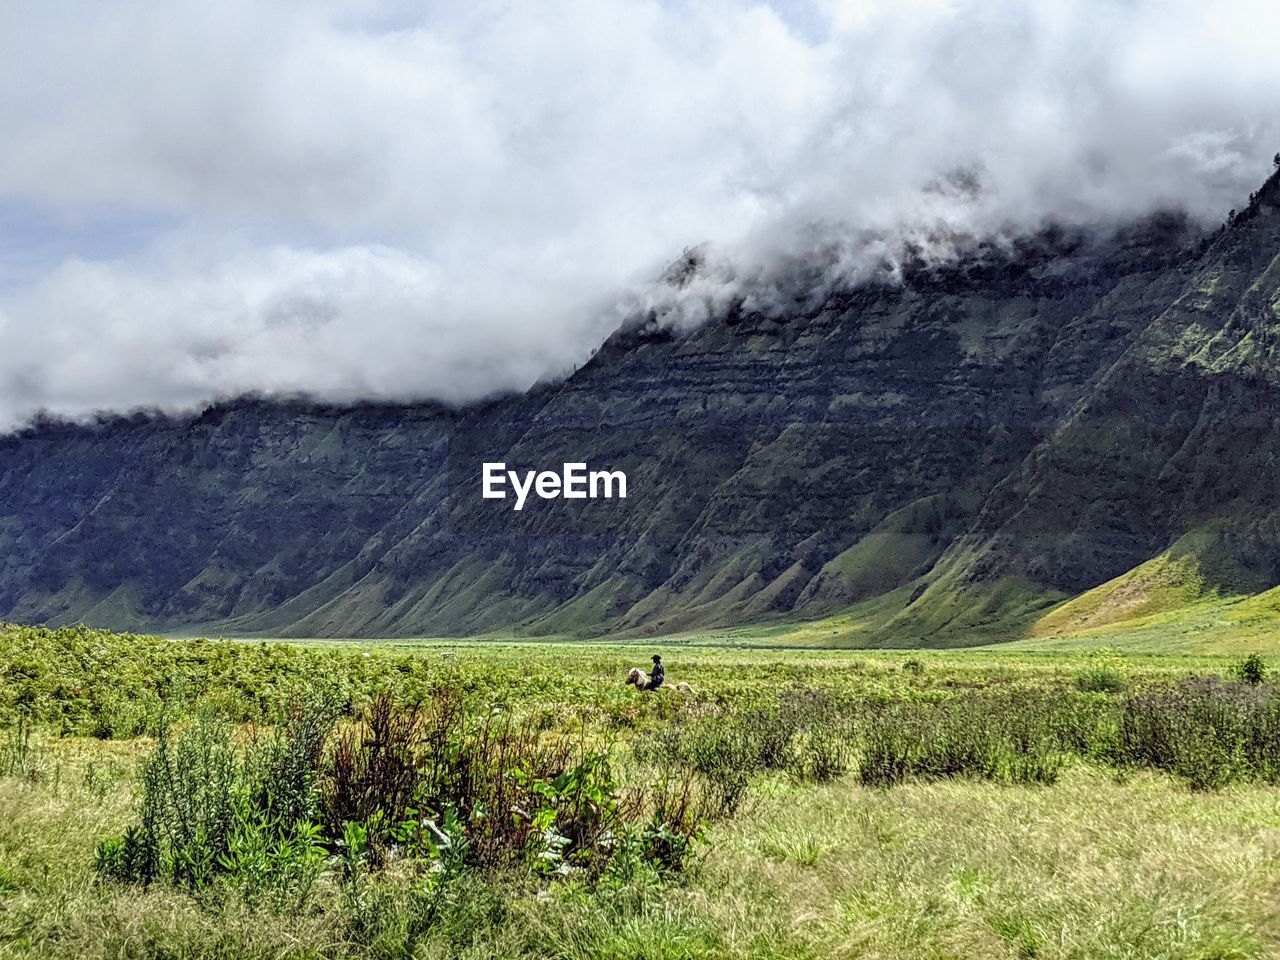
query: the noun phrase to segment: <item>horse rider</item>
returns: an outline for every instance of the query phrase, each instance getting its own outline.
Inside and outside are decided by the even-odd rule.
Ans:
[[[665,670],[660,655],[655,654],[652,658],[653,666],[650,677],[650,682],[647,690],[654,691],[660,688],[665,679]]]

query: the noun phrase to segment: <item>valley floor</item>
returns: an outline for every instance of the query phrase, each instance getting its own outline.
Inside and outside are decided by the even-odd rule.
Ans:
[[[1244,780],[1200,792],[1168,773],[1074,758],[1052,783],[1017,783],[965,777],[908,779],[891,787],[866,786],[852,771],[818,783],[774,770],[756,773],[742,807],[710,825],[693,865],[676,879],[627,882],[593,890],[573,881],[541,882],[510,876],[482,876],[428,932],[410,941],[368,940],[347,921],[323,875],[312,907],[292,912],[250,906],[219,887],[196,896],[158,881],[146,888],[103,881],[94,873],[95,848],[137,819],[140,765],[155,747],[152,737],[95,738],[45,725],[23,748],[6,713],[3,751],[9,775],[0,779],[0,957],[172,958],[429,957],[504,958],[929,958],[1246,958],[1280,957],[1280,787]],[[645,664],[654,645],[406,642],[301,644],[353,678],[387,667],[391,676],[442,670],[476,700],[544,711],[547,723],[607,737],[618,754],[643,733],[691,721],[699,710],[742,711],[796,685],[834,690],[866,701],[903,695],[922,704],[993,688],[1075,689],[1079,677],[1116,675],[1133,689],[1195,675],[1226,676],[1234,663],[1224,658],[1097,656],[996,651],[915,653],[749,650],[663,643],[669,679],[690,681],[698,693],[690,706],[620,685],[626,667]],[[245,690],[260,690],[256,663],[277,655],[290,665],[299,645],[245,644],[214,652],[231,664],[209,674]],[[22,678],[37,674],[41,640],[26,635],[24,654],[4,650],[4,705],[11,711]],[[102,668],[102,680],[141,672],[172,645]],[[122,651],[144,650],[141,640],[124,639]]]

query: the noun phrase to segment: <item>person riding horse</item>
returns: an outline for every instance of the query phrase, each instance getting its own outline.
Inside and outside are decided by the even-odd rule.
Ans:
[[[661,656],[656,654],[651,657],[654,665],[650,675],[650,682],[647,690],[653,691],[660,688],[665,679],[665,670],[661,661]]]
[[[652,673],[648,675],[638,667],[630,668],[625,681],[629,685],[634,685],[639,691],[648,692],[660,689],[685,695],[692,695],[694,691],[690,684],[683,681],[675,682],[669,685],[665,681],[665,669],[659,655],[654,655]]]

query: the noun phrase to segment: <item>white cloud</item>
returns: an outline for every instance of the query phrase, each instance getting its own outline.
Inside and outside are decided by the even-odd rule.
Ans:
[[[857,270],[860,238],[944,224],[977,231],[1035,226],[1045,219],[1118,220],[1177,204],[1206,219],[1219,218],[1261,180],[1279,143],[1280,62],[1271,49],[1280,18],[1272,3],[1171,0],[836,2],[767,6],[731,0],[671,3],[600,0],[456,4],[420,15],[411,4],[369,1],[79,4],[53,0],[9,10],[0,49],[0,199],[78,223],[108,216],[167,225],[139,248],[133,232],[116,260],[88,260],[71,231],[58,259],[7,271],[0,314],[0,425],[41,407],[75,415],[101,408],[185,405],[243,390],[308,391],[328,397],[430,397],[460,403],[579,363],[619,319],[614,305],[686,246],[709,240],[725,267],[698,294],[722,295],[728,279],[821,246],[841,249],[840,269]],[[922,189],[954,168],[979,170],[985,191],[977,200]]]

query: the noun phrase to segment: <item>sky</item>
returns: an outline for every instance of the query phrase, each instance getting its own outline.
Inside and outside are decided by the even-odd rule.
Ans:
[[[71,417],[144,408],[183,410],[242,392],[464,403],[567,373],[638,309],[684,329],[705,321],[726,298],[795,262],[818,263],[830,282],[854,282],[906,238],[960,231],[981,235],[1033,230],[1048,221],[1108,225],[1170,208],[1216,224],[1266,178],[1280,143],[1280,6],[1249,0],[1022,0],[859,0],[550,0],[411,3],[397,0],[41,2],[9,5],[0,37],[0,429],[15,428],[40,411]],[[665,266],[700,244],[715,268],[680,292],[658,282]]]

